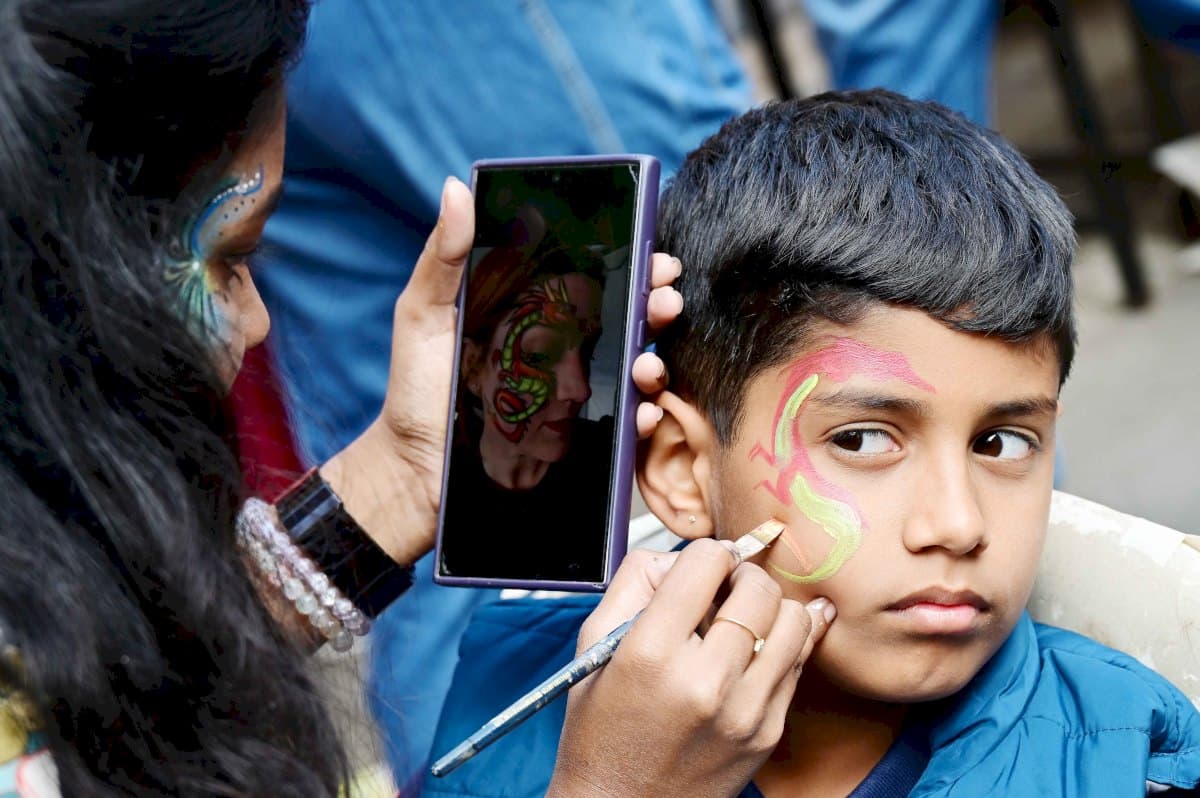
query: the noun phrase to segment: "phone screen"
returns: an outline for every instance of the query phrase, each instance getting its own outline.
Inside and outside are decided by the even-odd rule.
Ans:
[[[599,582],[605,579],[615,479],[631,479],[627,469],[617,478],[613,468],[624,376],[628,371],[627,319],[637,224],[640,165],[635,162],[479,168],[475,175],[476,237],[469,259],[461,315],[462,331],[438,562],[440,576],[514,581]]]

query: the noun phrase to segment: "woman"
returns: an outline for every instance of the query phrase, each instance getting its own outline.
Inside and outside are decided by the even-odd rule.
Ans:
[[[591,374],[592,356],[602,332],[602,305],[605,271],[604,262],[586,250],[575,251],[557,246],[524,257],[505,248],[494,249],[484,257],[469,280],[463,326],[464,344],[460,370],[459,419],[470,428],[464,431],[489,479],[502,489],[524,491],[540,485],[551,465],[564,459],[570,450],[576,419],[592,395]]]
[[[301,46],[307,9],[306,0],[11,0],[0,7],[0,200],[7,220],[0,227],[0,490],[6,510],[0,538],[5,555],[0,583],[0,739],[26,795],[334,795],[347,776],[344,757],[303,664],[304,650],[331,630],[289,593],[282,555],[259,556],[284,518],[243,513],[236,533],[239,476],[222,399],[244,351],[265,336],[269,322],[255,291],[248,262],[280,186],[283,134],[282,78]],[[401,564],[431,548],[445,417],[426,397],[448,394],[454,297],[471,234],[470,193],[453,180],[446,187],[441,220],[397,308],[392,380],[381,416],[364,435],[309,480],[338,497],[354,532]],[[646,603],[669,561],[634,560],[597,623]],[[577,713],[576,740],[604,732],[598,719],[622,710],[617,662]],[[730,768],[761,756],[719,734],[698,736],[693,722],[687,737],[706,762]],[[566,758],[562,790],[605,781],[606,759]],[[733,565],[691,549],[685,555],[711,598]],[[662,623],[694,629],[690,615],[656,599]],[[659,374],[652,361],[641,361],[641,385],[652,388]],[[363,632],[353,613],[338,613],[334,627]],[[780,637],[803,637],[808,631],[792,625]]]

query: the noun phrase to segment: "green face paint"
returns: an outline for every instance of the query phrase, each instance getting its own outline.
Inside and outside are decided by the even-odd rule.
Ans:
[[[750,458],[761,457],[780,470],[776,481],[760,484],[780,501],[792,505],[823,530],[833,542],[833,547],[820,564],[806,574],[791,573],[772,564],[771,568],[783,578],[801,584],[810,584],[827,579],[837,573],[860,546],[865,525],[852,497],[847,491],[827,481],[815,470],[799,432],[798,417],[806,400],[819,383],[821,373],[833,382],[844,382],[857,373],[882,381],[897,379],[928,391],[934,390],[913,372],[902,354],[877,350],[850,338],[839,338],[830,346],[800,360],[791,367],[786,387],[776,413],[773,434],[773,450],[769,453],[757,443],[750,453]],[[798,560],[805,561],[798,551],[792,549]]]
[[[515,443],[522,439],[527,429],[529,421],[548,401],[554,388],[553,360],[531,366],[523,350],[523,337],[536,326],[563,327],[576,321],[565,283],[560,277],[538,284],[521,296],[519,305],[513,312],[509,329],[500,348],[492,354],[499,367],[500,386],[492,399],[496,414],[495,426],[506,438]]]
[[[857,511],[845,502],[822,495],[814,490],[805,474],[815,478],[828,493],[831,486],[817,476],[798,436],[797,419],[804,402],[819,383],[818,375],[810,374],[787,394],[776,416],[773,454],[769,455],[757,446],[751,456],[761,454],[774,465],[785,464],[775,485],[764,483],[765,487],[783,501],[789,502],[820,527],[834,542],[833,548],[820,565],[807,575],[792,573],[772,564],[771,569],[786,579],[801,584],[808,584],[824,580],[836,573],[857,549],[861,542],[862,526]]]

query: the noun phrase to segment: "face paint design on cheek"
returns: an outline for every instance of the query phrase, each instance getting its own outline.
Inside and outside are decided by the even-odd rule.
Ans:
[[[551,279],[537,285],[520,297],[520,303],[510,317],[510,327],[499,349],[493,352],[492,361],[499,366],[499,386],[493,395],[494,420],[496,428],[511,442],[519,442],[527,431],[529,419],[547,403],[554,388],[554,376],[551,371],[530,364],[522,344],[524,336],[536,326],[550,327],[571,323],[575,318],[574,309],[570,302],[565,283],[560,279]],[[555,364],[548,362],[541,365],[552,368]]]
[[[809,573],[796,575],[771,564],[775,572],[795,583],[808,584],[827,579],[837,573],[859,547],[866,523],[849,492],[827,481],[815,470],[799,432],[798,417],[805,401],[819,383],[822,375],[832,382],[844,382],[857,373],[879,381],[898,379],[930,392],[935,389],[914,373],[902,354],[875,349],[853,339],[837,337],[831,345],[799,360],[789,369],[786,386],[775,416],[772,451],[757,443],[750,451],[751,460],[760,457],[780,470],[775,483],[765,481],[759,484],[781,502],[792,504],[833,539],[833,547],[820,564],[812,569],[785,532],[782,541]]]
[[[223,344],[229,344],[233,338],[229,320],[216,301],[221,290],[211,263],[215,249],[226,229],[243,218],[254,209],[265,180],[261,165],[250,178],[225,183],[188,224],[182,237],[183,256],[168,265],[165,276],[168,285],[175,289],[183,315],[199,334]]]

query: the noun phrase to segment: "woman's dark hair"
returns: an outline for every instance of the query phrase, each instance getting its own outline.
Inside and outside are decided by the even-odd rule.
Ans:
[[[163,277],[164,256],[192,198],[210,192],[237,149],[265,131],[280,107],[284,71],[298,55],[309,10],[304,0],[10,0],[0,4],[0,231],[0,540],[0,628],[20,657],[0,664],[0,685],[19,689],[37,709],[36,728],[45,735],[66,796],[149,795],[333,795],[345,777],[345,761],[297,646],[287,641],[257,598],[234,539],[233,520],[240,497],[240,479],[220,382],[211,353],[182,317]]]

